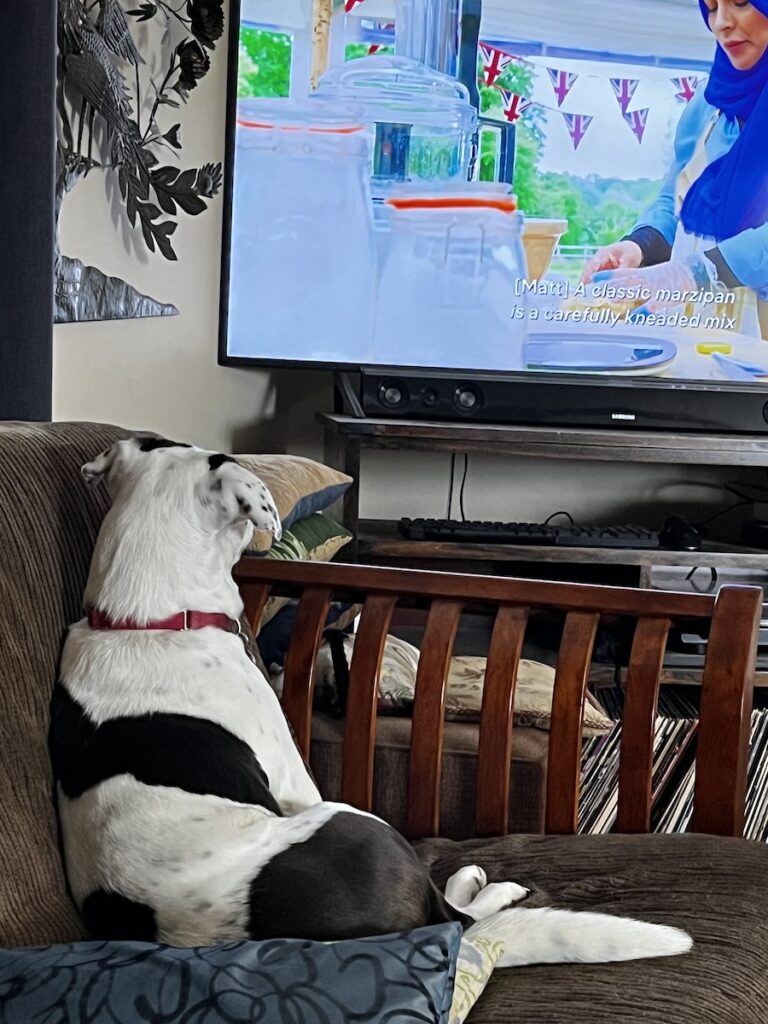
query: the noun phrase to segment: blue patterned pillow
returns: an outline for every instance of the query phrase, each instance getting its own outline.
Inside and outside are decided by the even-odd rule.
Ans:
[[[0,1020],[5,1024],[58,1024],[84,1020],[92,1024],[135,1024],[142,1021],[186,1021],[190,1024],[237,1024],[256,1021],[268,1024],[346,1024],[399,1024],[406,1021],[448,1024],[461,931],[458,923],[421,928],[408,933],[328,943],[289,939],[241,942],[206,948],[178,948],[139,942],[90,942],[0,951]]]

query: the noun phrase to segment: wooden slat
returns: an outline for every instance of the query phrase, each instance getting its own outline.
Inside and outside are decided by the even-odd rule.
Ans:
[[[440,787],[446,682],[449,665],[463,604],[459,601],[438,599],[432,603],[422,642],[415,688],[410,753],[407,826],[406,835],[410,840],[437,835],[439,826]]]
[[[293,729],[302,756],[308,761],[310,742],[312,707],[316,667],[316,658],[331,599],[331,591],[326,588],[314,588],[308,587],[301,596],[297,610],[289,650],[285,660],[282,702],[283,710]]]
[[[391,596],[373,595],[366,598],[357,632],[351,665],[342,758],[342,801],[366,811],[371,811],[373,799],[373,772],[377,716],[378,678],[387,635],[397,599]]]
[[[623,833],[645,833],[650,831],[654,729],[662,666],[667,639],[671,623],[667,618],[639,619],[635,631],[627,677],[620,755],[618,811],[616,831]]]
[[[500,606],[496,617],[488,653],[484,683],[479,736],[475,832],[478,837],[507,834],[509,821],[510,772],[515,685],[528,617],[528,609],[511,606]]]
[[[762,591],[756,588],[729,586],[720,589],[710,632],[702,683],[692,831],[722,835],[740,836],[743,832],[749,738],[758,632],[762,602]]]
[[[257,580],[273,584],[275,590],[292,591],[301,586],[326,587],[339,590],[461,600],[465,605],[484,602],[571,611],[591,611],[615,615],[710,619],[714,608],[714,599],[711,595],[679,594],[626,588],[494,577],[441,572],[330,563],[288,562],[275,559],[246,558],[240,561],[233,572],[237,581]]]
[[[261,584],[253,582],[241,584],[241,596],[243,600],[245,614],[249,625],[254,635],[258,634],[261,618],[270,593],[271,588],[269,584]]]
[[[567,615],[559,652],[556,672],[549,740],[545,832],[549,834],[575,834],[577,826],[579,783],[582,739],[582,724],[590,661],[599,617],[596,613],[572,612]]]

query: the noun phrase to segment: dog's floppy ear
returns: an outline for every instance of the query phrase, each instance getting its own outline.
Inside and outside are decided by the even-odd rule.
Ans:
[[[86,484],[92,487],[97,487],[106,478],[110,484],[131,463],[138,450],[134,439],[125,439],[115,443],[109,448],[99,454],[95,459],[81,467],[81,474]]]
[[[251,522],[256,529],[269,531],[277,541],[282,537],[281,521],[271,494],[261,479],[238,463],[230,456],[219,454],[211,454],[208,459],[209,471],[205,487],[204,504],[216,506],[220,525],[225,526],[246,522]]]
[[[86,484],[91,487],[95,487],[103,481],[113,463],[115,452],[114,453],[115,446],[113,446],[98,455],[95,459],[81,467],[81,475]]]

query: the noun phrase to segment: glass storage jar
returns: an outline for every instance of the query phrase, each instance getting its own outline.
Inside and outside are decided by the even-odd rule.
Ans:
[[[284,100],[247,100],[238,102],[230,265],[229,353],[273,360],[310,358],[333,363],[358,363],[365,360],[370,345],[375,286],[375,257],[369,177],[370,138],[359,108],[310,98],[300,103]]]
[[[463,187],[426,190],[401,190],[386,202],[391,209],[389,237],[377,301],[374,349],[391,363],[436,368],[521,370],[528,331],[525,291],[526,265],[522,237],[522,218],[506,185],[468,184]]]
[[[374,197],[387,198],[389,184],[410,180],[430,181],[441,180],[466,181],[469,175],[477,126],[477,114],[470,102],[467,88],[455,79],[410,58],[387,55],[374,55],[353,60],[327,71],[321,78],[315,95],[361,105],[366,121],[375,137],[372,165]]]

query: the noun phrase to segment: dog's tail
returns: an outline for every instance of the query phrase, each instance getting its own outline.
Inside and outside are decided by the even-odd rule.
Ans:
[[[504,948],[496,967],[517,967],[531,964],[594,963],[612,962],[684,954],[692,948],[693,942],[688,934],[676,928],[591,912],[576,912],[546,908],[513,908],[492,915],[471,925],[466,934],[468,938],[480,937],[501,943]]]

